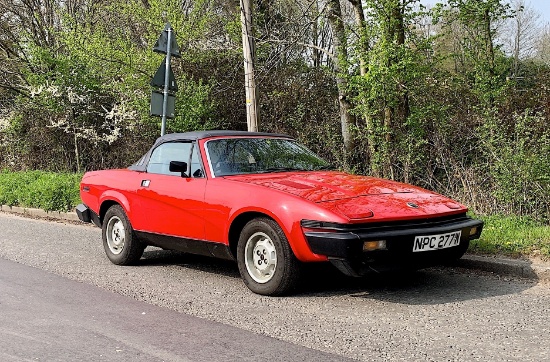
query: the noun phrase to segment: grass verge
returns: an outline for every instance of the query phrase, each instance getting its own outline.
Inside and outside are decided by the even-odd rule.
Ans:
[[[516,257],[525,256],[538,257],[544,260],[550,260],[550,227],[534,220],[528,217],[493,215],[494,216],[479,217],[486,222],[480,239],[472,241],[469,250],[470,252],[486,254],[498,254]]]
[[[9,172],[5,170],[0,173],[0,205],[17,206],[42,209],[46,211],[71,211],[80,202],[79,189],[79,184],[82,174],[60,173],[56,173],[40,171],[14,172]]]

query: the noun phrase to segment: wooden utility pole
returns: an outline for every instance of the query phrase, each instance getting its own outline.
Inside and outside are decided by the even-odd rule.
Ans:
[[[252,32],[252,10],[250,0],[240,0],[241,14],[242,36],[244,61],[245,83],[247,118],[248,132],[254,132],[258,131],[258,118],[256,94],[256,90],[254,70],[254,40]]]

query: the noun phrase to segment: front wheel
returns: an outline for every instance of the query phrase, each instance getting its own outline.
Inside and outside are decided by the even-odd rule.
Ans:
[[[461,258],[465,254],[469,247],[470,242],[468,240],[464,241],[460,241],[462,242],[455,248],[454,249],[452,255],[452,260],[455,261]]]
[[[299,278],[300,268],[300,263],[294,255],[284,233],[276,222],[267,218],[256,218],[246,224],[241,233],[237,248],[237,259],[239,270],[245,284],[252,291],[258,294],[274,296],[287,293],[295,287]]]
[[[133,265],[140,259],[143,254],[145,247],[135,236],[131,225],[122,207],[118,205],[114,205],[108,209],[105,215],[102,227],[102,236],[104,248],[107,256],[112,263],[119,265]]]

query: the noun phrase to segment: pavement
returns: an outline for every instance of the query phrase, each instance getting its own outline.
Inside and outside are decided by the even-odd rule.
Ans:
[[[521,278],[550,282],[550,263],[537,260],[514,259],[496,255],[492,256],[480,255],[466,254],[452,266],[492,273],[505,277],[507,276]],[[75,212],[63,212],[53,211],[47,212],[40,209],[19,207],[4,205],[0,205],[0,211],[18,214],[31,217],[74,222],[80,222]]]

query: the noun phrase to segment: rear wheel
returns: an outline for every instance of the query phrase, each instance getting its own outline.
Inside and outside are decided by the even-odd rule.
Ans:
[[[300,263],[294,255],[284,233],[276,222],[267,218],[256,218],[246,224],[241,233],[237,248],[237,258],[239,270],[245,284],[252,291],[258,294],[274,296],[287,293],[295,287],[299,278],[300,270]]]
[[[102,227],[102,235],[104,248],[107,256],[112,263],[119,265],[133,265],[140,259],[143,254],[145,247],[135,236],[131,225],[122,207],[118,205],[114,205],[108,209],[105,215]]]

